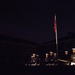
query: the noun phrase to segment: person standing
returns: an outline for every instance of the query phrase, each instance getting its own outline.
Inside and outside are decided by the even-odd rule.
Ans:
[[[75,65],[75,48],[72,48],[71,60],[70,63],[71,61],[70,65]]]
[[[36,66],[37,63],[36,58],[36,54],[32,54],[34,55],[31,55],[31,66]]]
[[[53,53],[54,57],[53,61],[54,60],[53,64],[54,62],[54,65],[58,65],[57,54],[58,53]]]
[[[69,58],[70,60],[68,51],[65,51],[65,55],[64,58],[67,62],[66,61],[65,65],[69,65],[70,63]]]
[[[45,65],[48,66],[49,62],[49,54],[47,52],[45,55]]]
[[[53,52],[48,52],[50,53],[49,58],[49,65],[54,65],[54,64],[53,61],[54,63],[53,58],[54,60],[53,56]]]
[[[41,62],[40,63],[41,60],[38,54],[36,56],[36,60],[37,66],[39,66]]]

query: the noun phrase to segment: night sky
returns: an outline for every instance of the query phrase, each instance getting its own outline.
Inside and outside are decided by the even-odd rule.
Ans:
[[[54,14],[56,14],[57,18],[57,24],[58,32],[58,36],[59,38],[64,36],[68,34],[68,32],[75,32],[75,2],[70,1],[66,2],[68,1],[61,1],[55,0],[57,1],[51,0],[25,0],[21,1],[15,0],[5,0],[7,1],[2,0],[2,1],[0,0],[0,34],[6,35],[19,38],[25,39],[41,44],[55,39],[55,35],[53,25],[54,27]]]

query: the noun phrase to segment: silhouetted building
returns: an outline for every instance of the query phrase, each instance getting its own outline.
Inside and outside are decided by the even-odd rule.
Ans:
[[[67,36],[60,38],[58,38],[58,55],[60,58],[64,58],[64,52],[66,49],[69,53],[69,57],[70,56],[72,52],[71,50],[74,46],[75,48],[75,33],[69,32]],[[51,51],[55,52],[56,50],[56,43],[55,42],[57,41],[53,40],[42,44],[42,46],[45,52],[46,51],[48,52]]]
[[[37,44],[33,42],[27,40],[15,38],[7,36],[1,35],[0,36],[0,53],[2,60],[1,58],[2,61],[1,62],[2,64],[6,64],[11,65],[9,64],[13,65],[11,64],[18,64],[16,65],[21,64],[27,63],[30,59],[30,55],[34,52],[37,53],[37,49],[39,45],[40,44]]]

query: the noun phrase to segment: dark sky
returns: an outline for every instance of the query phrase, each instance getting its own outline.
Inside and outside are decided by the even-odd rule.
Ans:
[[[66,35],[67,35],[68,32],[75,32],[75,2],[70,1],[66,2],[68,1],[61,1],[55,0],[57,1],[51,0],[25,0],[21,1],[15,0],[9,0],[3,1],[4,0],[0,1],[0,34],[8,35],[11,36],[20,38],[25,39],[32,41],[33,41],[40,44],[51,40],[55,39],[54,28],[53,30],[54,16],[55,12],[57,16],[57,21],[58,33],[58,37],[62,37]]]

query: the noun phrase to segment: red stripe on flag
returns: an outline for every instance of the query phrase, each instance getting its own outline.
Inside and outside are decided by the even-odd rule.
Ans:
[[[56,14],[54,17],[54,30],[56,33]]]

